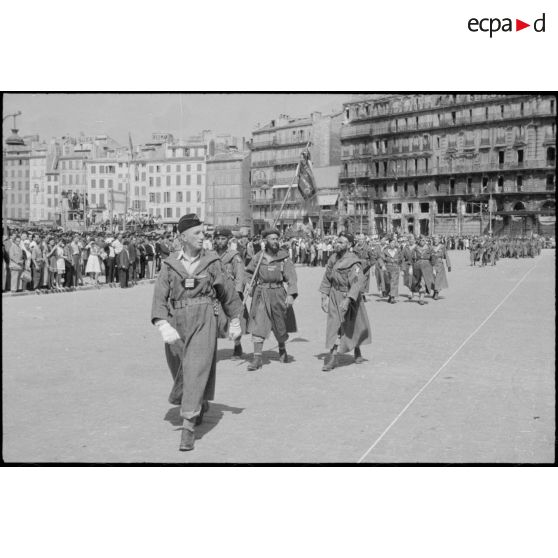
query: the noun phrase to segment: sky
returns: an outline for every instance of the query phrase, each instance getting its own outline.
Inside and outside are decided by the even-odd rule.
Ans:
[[[325,114],[341,111],[342,103],[351,99],[349,94],[157,94],[5,94],[3,98],[3,115],[22,111],[16,122],[20,135],[39,134],[42,140],[65,135],[78,135],[82,132],[87,135],[106,133],[121,144],[127,144],[129,131],[135,145],[149,140],[152,132],[169,132],[179,138],[194,135],[205,129],[220,133],[227,133],[248,139],[258,123],[264,124],[284,113],[292,117],[306,116],[317,110]],[[14,119],[8,118],[3,125],[4,138],[9,135]]]

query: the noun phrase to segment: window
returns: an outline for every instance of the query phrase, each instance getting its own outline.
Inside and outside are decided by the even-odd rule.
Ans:
[[[167,218],[172,218],[172,209],[173,208],[167,207],[164,209],[165,215],[163,215]]]
[[[149,201],[150,203],[154,203],[155,201],[155,194],[153,193],[149,193]]]
[[[178,203],[182,203],[183,199],[183,192],[179,191],[177,191],[176,194],[176,202]]]
[[[177,219],[180,218],[181,215],[180,214],[181,210],[178,206],[176,209],[175,215]]]
[[[181,184],[181,177],[180,175],[176,175],[176,186],[180,186]]]
[[[202,170],[202,164],[197,164],[197,172],[201,172]]]
[[[200,191],[196,191],[196,201],[197,203],[201,203],[202,199],[201,198],[201,193]]]
[[[500,105],[500,115],[502,119],[504,116],[504,105]]]
[[[102,164],[99,168],[99,173],[104,174],[105,172],[105,168]]]
[[[409,213],[413,213],[414,211],[414,205],[413,203],[409,203],[407,204],[408,210]]]
[[[186,193],[186,201],[188,204],[191,200],[191,193],[192,192],[188,191]],[[189,213],[189,211],[186,212]]]
[[[146,174],[147,173],[143,172],[141,174],[141,181],[145,181],[146,179]]]
[[[159,187],[161,186],[161,178],[162,177],[158,176],[156,178],[156,186]]]
[[[488,177],[483,177],[482,182],[482,188],[481,193],[486,193],[488,190]]]
[[[107,184],[108,188],[111,189],[113,188],[113,181],[112,179],[108,179]]]
[[[451,114],[452,124],[456,125],[456,112],[451,112]]]
[[[104,179],[100,179],[99,182],[99,188],[104,188],[105,186],[105,181]]]
[[[103,206],[105,203],[105,197],[104,193],[100,193],[99,196],[99,205]]]
[[[191,172],[191,165],[189,164],[186,165],[186,170],[187,172]]]
[[[91,188],[96,188],[96,181],[95,179],[91,179]]]
[[[161,172],[161,167],[160,165],[156,165],[156,172],[159,173]]]
[[[467,178],[467,185],[466,194],[471,194],[472,192],[472,178]]]
[[[171,172],[171,165],[167,165],[166,168],[166,172],[169,173]]]
[[[166,177],[166,186],[170,186],[171,184],[171,177],[172,176],[168,175]]]
[[[425,203],[420,203],[420,212],[423,213],[429,213],[430,208],[429,205],[430,205],[429,202],[423,202]]]
[[[401,212],[401,205],[400,203],[396,203],[392,205],[392,207],[393,213],[398,214],[402,213]]]
[[[449,201],[443,200],[445,201],[437,201],[437,210],[438,214],[453,214],[457,213],[457,201]]]
[[[197,185],[201,185],[202,184],[201,179],[202,179],[202,175],[197,175],[196,178],[196,183]]]
[[[93,193],[91,195],[91,204],[96,204],[96,195],[97,194]]]
[[[555,176],[553,175],[547,175],[546,180],[546,190],[549,191],[554,191],[555,187]]]
[[[175,168],[176,168],[176,172],[180,172],[181,170],[181,165],[179,164],[177,164]]]
[[[453,179],[450,179],[449,189],[449,193],[450,195],[454,195],[455,193],[455,179],[451,178]]]
[[[523,164],[524,160],[524,151],[525,150],[521,149],[517,151],[518,162],[519,164]]]
[[[149,186],[152,187],[154,186],[153,181],[153,177],[149,177]]]
[[[93,165],[91,167],[91,174],[95,174],[96,172],[96,167],[97,166]]]
[[[151,164],[148,168],[149,169],[149,173],[153,173],[154,172],[154,168]]]
[[[500,150],[498,153],[498,162],[500,165],[504,163],[505,153],[503,150]]]
[[[516,178],[516,181],[517,191],[521,191],[523,184],[523,177],[522,175],[518,175]]]
[[[170,198],[170,192],[166,191],[165,193],[164,191],[164,203],[170,203],[171,199]]]

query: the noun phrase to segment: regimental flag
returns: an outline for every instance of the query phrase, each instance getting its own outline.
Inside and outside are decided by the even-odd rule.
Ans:
[[[316,189],[315,180],[312,169],[312,165],[308,149],[307,149],[301,153],[301,161],[299,162],[298,173],[298,188],[303,199],[308,200],[316,194]]]
[[[133,144],[132,141],[131,132],[129,132],[129,137],[130,155],[133,160],[134,154]]]

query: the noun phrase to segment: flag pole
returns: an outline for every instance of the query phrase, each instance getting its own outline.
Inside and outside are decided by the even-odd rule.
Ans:
[[[254,286],[256,280],[257,280],[259,269],[261,265],[265,251],[264,249],[260,249],[260,256],[250,282],[244,290],[243,305],[245,306]],[[283,202],[277,215],[273,222],[272,228],[275,228],[280,219],[290,193],[291,189],[298,177],[300,169],[300,161],[297,165],[295,173],[290,183],[285,196]],[[307,151],[310,145],[310,142],[308,142],[305,149]]]

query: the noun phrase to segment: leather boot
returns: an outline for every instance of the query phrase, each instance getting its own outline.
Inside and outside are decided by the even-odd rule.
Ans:
[[[433,299],[436,300],[440,299],[439,298],[438,291],[435,290],[433,295]]]
[[[288,357],[285,346],[283,345],[284,346],[279,346],[279,362],[284,363],[288,363]]]
[[[255,354],[252,361],[248,364],[247,369],[249,371],[253,371],[258,369],[262,367],[262,356],[257,354]]]
[[[242,347],[240,343],[234,345],[233,355],[232,355],[231,359],[234,360],[239,360],[242,358],[243,350],[242,352]]]
[[[195,439],[195,431],[183,427],[179,449],[181,451],[190,451],[194,449]]]
[[[330,371],[335,368],[336,364],[336,354],[334,353],[330,353],[326,358],[324,364],[322,368],[322,371]]]
[[[204,414],[208,411],[209,407],[209,402],[204,400],[201,407],[200,413],[196,418],[195,422],[196,426],[202,425]]]
[[[357,346],[354,350],[355,362],[356,364],[360,364],[364,362],[364,358],[362,356],[360,349],[361,348]]]

